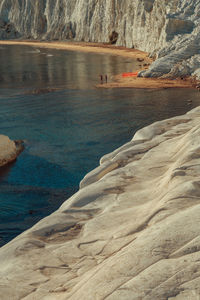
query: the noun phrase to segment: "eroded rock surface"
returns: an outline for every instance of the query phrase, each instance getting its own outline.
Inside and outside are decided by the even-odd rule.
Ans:
[[[23,142],[21,141],[14,141],[10,140],[7,136],[1,135],[0,136],[0,167],[5,165],[15,160],[19,154],[23,149]]]
[[[168,74],[167,76],[175,76],[196,75],[200,80],[200,17],[199,13],[200,9],[200,0],[125,0],[121,1],[115,0],[41,0],[0,0],[0,39],[11,39],[20,37],[24,38],[41,39],[70,39],[78,41],[105,42],[111,42],[131,48],[133,47],[150,53],[158,59],[147,72],[142,72],[142,76],[156,77]]]
[[[130,142],[102,158],[100,166],[87,175],[82,181],[80,190],[62,205],[60,209],[31,228],[0,249],[0,295],[4,295],[4,300],[31,300],[35,299],[50,300],[60,299],[81,300],[115,300],[119,299],[128,300],[168,300],[199,299],[200,293],[200,106],[185,115],[152,124],[152,125],[138,131]]]

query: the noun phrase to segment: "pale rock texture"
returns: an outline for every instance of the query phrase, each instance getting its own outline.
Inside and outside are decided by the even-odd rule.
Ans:
[[[15,142],[11,140],[6,136],[4,135],[0,135],[0,167],[1,167],[15,160],[19,154],[23,149],[23,142],[21,141],[17,141]]]
[[[102,158],[100,166],[87,175],[82,181],[80,190],[63,204],[55,213],[47,217],[0,249],[0,295],[3,295],[3,300],[54,300],[59,299],[80,300],[153,300],[198,300],[200,296],[200,106],[185,115],[155,123],[138,131],[132,140],[118,149]]]
[[[122,45],[130,48],[135,47],[135,48],[149,52],[153,57],[158,58],[152,65],[150,70],[142,72],[139,76],[152,77],[156,77],[164,75],[170,77],[190,75],[196,75],[200,80],[200,12],[200,0],[124,0],[122,1],[116,0],[20,0],[0,0],[0,39],[11,39],[20,37],[24,38],[45,39],[72,39],[76,41],[109,42],[111,37],[117,34],[117,45]]]

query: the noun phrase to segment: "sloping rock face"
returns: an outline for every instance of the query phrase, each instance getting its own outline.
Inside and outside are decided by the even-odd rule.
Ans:
[[[152,66],[150,70],[141,74],[141,76],[152,76],[157,77],[166,74],[170,74],[167,76],[182,76],[190,74],[197,75],[200,79],[200,60],[199,56],[200,46],[200,18],[199,14],[200,8],[200,0],[130,0],[72,0],[0,0],[0,39],[12,39],[18,37],[40,39],[73,39],[77,41],[106,42],[116,43],[116,45],[121,45],[132,48],[132,47],[152,53],[152,55],[159,58]]]
[[[143,76],[147,77],[149,76],[158,77],[164,75],[164,77],[172,77],[192,75],[197,77],[197,79],[200,79],[200,13],[200,0],[194,1],[192,0],[188,1],[184,0],[178,1],[168,1],[171,5],[171,9],[167,10],[166,20],[164,28],[166,35],[165,44],[157,51],[153,51],[156,55],[157,59],[155,63],[151,66],[149,71],[143,73]],[[172,4],[174,2],[174,7]]]
[[[85,177],[82,182],[80,191],[64,203],[59,210],[42,220],[33,227],[0,249],[0,292],[4,300],[16,300],[20,299],[29,300],[37,299],[48,300],[62,299],[79,300],[115,300],[119,299],[128,300],[168,300],[199,299],[200,293],[200,140],[200,107],[182,116],[155,123],[137,132],[132,141],[102,158],[100,166]]]
[[[6,136],[2,135],[0,135],[0,167],[1,167],[15,160],[20,153],[23,149],[23,142],[21,141],[15,141],[15,142],[11,140]]]

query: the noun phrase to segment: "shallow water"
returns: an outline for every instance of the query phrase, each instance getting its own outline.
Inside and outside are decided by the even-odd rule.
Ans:
[[[0,133],[7,135],[13,139],[25,139],[25,150],[19,157],[16,162],[2,169],[0,173],[0,245],[4,244],[45,216],[56,210],[60,205],[78,189],[78,185],[83,176],[98,165],[100,157],[120,146],[131,139],[135,131],[155,121],[183,113],[200,104],[200,94],[195,90],[160,90],[114,89],[106,90],[94,88],[95,84],[99,82],[99,74],[108,74],[108,78],[120,72],[133,70],[137,63],[130,60],[114,56],[99,55],[76,52],[41,49],[17,46],[5,46],[0,49],[0,63],[1,67],[0,82]]]

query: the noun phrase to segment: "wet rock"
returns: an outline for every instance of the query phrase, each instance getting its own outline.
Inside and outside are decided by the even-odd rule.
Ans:
[[[0,136],[0,167],[4,166],[4,165],[8,164],[16,159],[19,154],[23,151],[24,147],[23,142],[21,141],[14,141],[10,140],[7,136],[1,135]]]
[[[25,147],[24,142],[23,140],[14,140],[14,141],[16,148],[18,154],[19,154],[23,151]]]
[[[60,90],[60,88],[35,88],[37,89],[30,90],[25,92],[25,94],[29,94],[27,95],[31,94],[36,95],[45,94],[53,92]]]

